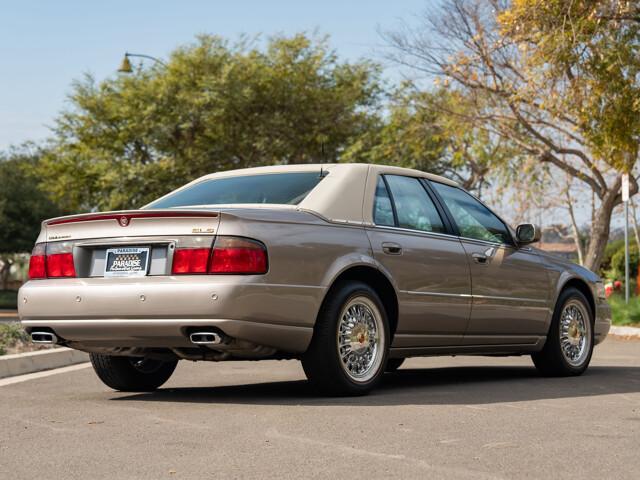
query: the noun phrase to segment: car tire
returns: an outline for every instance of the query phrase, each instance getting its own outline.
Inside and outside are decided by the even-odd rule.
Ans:
[[[310,346],[302,358],[302,366],[311,385],[320,393],[331,395],[363,395],[369,393],[382,377],[387,359],[390,335],[386,311],[377,293],[367,284],[357,281],[348,281],[336,285],[325,300],[318,316]]]
[[[115,390],[129,392],[147,392],[155,390],[162,385],[170,378],[176,367],[178,361],[163,361],[147,358],[105,355],[104,354],[90,353],[90,360],[97,375],[104,384]]]
[[[594,345],[593,320],[594,315],[587,299],[583,293],[574,288],[567,288],[560,295],[556,305],[546,342],[542,350],[532,354],[532,359],[537,369],[545,376],[572,376],[581,375],[588,367],[592,354]]]
[[[397,371],[404,362],[406,358],[389,358],[387,361],[386,367],[385,368],[385,372],[389,373],[393,373]]]

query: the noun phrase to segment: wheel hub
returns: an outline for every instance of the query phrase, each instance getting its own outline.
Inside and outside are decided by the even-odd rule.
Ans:
[[[365,381],[375,374],[376,368],[381,363],[382,351],[380,346],[382,326],[379,312],[373,303],[366,298],[359,297],[349,302],[343,310],[338,325],[338,349],[341,363],[344,370],[352,379],[359,381]]]
[[[358,323],[353,329],[349,339],[349,343],[352,350],[353,351],[358,354],[361,354],[366,351],[369,343],[369,333],[367,329],[367,326],[362,323]]]
[[[574,301],[570,301],[563,309],[560,319],[560,342],[563,355],[570,365],[577,366],[583,363],[589,351],[589,344],[591,340],[590,333],[590,321],[588,315],[581,303]]]

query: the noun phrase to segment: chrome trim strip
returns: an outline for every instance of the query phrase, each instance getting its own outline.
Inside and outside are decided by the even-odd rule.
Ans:
[[[454,294],[438,292],[429,292],[409,291],[405,291],[401,290],[400,293],[404,293],[412,295],[435,296],[446,297],[450,297],[480,299],[500,300],[525,302],[546,303],[546,300],[517,297],[490,296],[486,295],[462,294]]]
[[[316,285],[310,285],[288,284],[270,283],[250,282],[246,282],[248,283],[237,284],[238,286],[243,285],[247,285],[263,287],[273,287],[296,288],[305,288],[320,289],[325,290],[329,288],[328,286]],[[236,284],[231,284],[234,285]]]
[[[313,210],[298,207],[296,210],[303,213],[307,213],[312,215],[330,224],[335,225],[342,226],[361,227],[369,225],[369,223],[364,221],[355,220],[335,219],[331,219]]]
[[[420,230],[410,229],[400,227],[380,225],[372,225],[373,228],[378,229],[387,230],[391,230],[406,233],[437,237],[443,237],[447,239],[453,239],[458,240],[461,238],[454,235],[436,232],[432,232]]]
[[[404,293],[412,295],[434,296],[447,297],[470,298],[474,296],[470,294],[457,294],[437,292],[431,292],[409,291],[405,291],[401,290],[400,293]]]
[[[518,297],[507,297],[499,296],[477,295],[472,295],[472,297],[482,299],[506,300],[509,301],[521,301],[528,302],[543,303],[547,303],[547,300],[541,299],[534,299]]]
[[[176,235],[164,237],[160,234],[155,236],[132,236],[128,237],[124,236],[114,237],[108,237],[88,239],[83,239],[75,240],[75,246],[80,247],[106,247],[114,244],[141,243],[152,245],[167,245],[180,239],[179,237],[193,237],[193,235]],[[215,234],[201,235],[203,237],[208,237],[212,240],[215,236]]]
[[[385,230],[392,230],[400,232],[416,234],[453,239],[463,242],[467,242],[496,247],[515,250],[519,248],[512,245],[501,243],[487,241],[483,240],[443,233],[418,230],[399,227],[382,225],[372,225],[373,228]]]

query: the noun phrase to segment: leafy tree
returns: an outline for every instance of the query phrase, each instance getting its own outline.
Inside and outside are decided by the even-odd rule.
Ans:
[[[610,268],[605,273],[606,278],[613,280],[624,280],[625,276],[625,252],[624,245],[623,245],[613,252],[610,261]],[[639,251],[637,245],[631,245],[629,251],[629,275],[631,280],[638,276],[638,265],[640,257]]]
[[[41,221],[62,214],[61,210],[51,201],[39,185],[41,180],[38,176],[37,164],[40,153],[32,147],[25,147],[0,156],[0,263],[0,289],[5,289],[11,267],[15,260],[15,254],[30,252],[39,233]]]
[[[200,36],[194,44],[179,48],[172,53],[166,65],[137,70],[134,75],[116,77],[97,83],[90,75],[75,83],[70,98],[72,107],[57,117],[52,142],[42,163],[47,186],[54,199],[71,210],[114,209],[137,207],[200,175],[221,170],[262,165],[335,161],[348,144],[371,128],[378,120],[374,114],[380,100],[379,67],[367,61],[340,62],[325,40],[314,40],[300,34],[290,38],[273,37],[262,50],[246,40],[231,44],[216,36]]]
[[[504,162],[506,158],[517,154],[500,138],[476,127],[469,117],[470,103],[462,93],[441,88],[431,91],[421,91],[413,82],[405,82],[391,96],[386,117],[355,141],[344,154],[343,159],[396,165],[425,171],[446,176],[461,183],[465,188],[480,191],[483,185],[489,182],[489,173],[492,165]]]
[[[388,34],[387,38],[395,48],[397,61],[444,79],[452,90],[462,92],[475,106],[471,115],[474,121],[492,135],[502,137],[525,154],[506,165],[513,172],[519,172],[523,160],[535,159],[539,171],[563,172],[580,182],[594,194],[598,201],[594,212],[584,264],[595,271],[599,267],[609,235],[612,212],[621,201],[620,190],[622,173],[631,173],[631,194],[636,194],[638,186],[633,174],[637,163],[640,134],[640,24],[638,2],[612,2],[605,0],[577,0],[570,2],[559,0],[446,0],[439,15],[425,15],[424,23],[415,29],[409,28]]]

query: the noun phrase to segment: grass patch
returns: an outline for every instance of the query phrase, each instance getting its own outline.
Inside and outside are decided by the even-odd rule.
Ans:
[[[0,290],[0,309],[17,309],[17,290]]]
[[[0,324],[0,355],[6,354],[9,349],[13,349],[28,342],[28,336],[20,323],[9,323],[7,324]]]
[[[624,297],[623,295],[616,294],[609,296],[608,301],[612,310],[612,323],[615,325],[625,326],[634,325],[640,325],[640,297],[634,296],[629,298],[629,303],[625,305]]]

